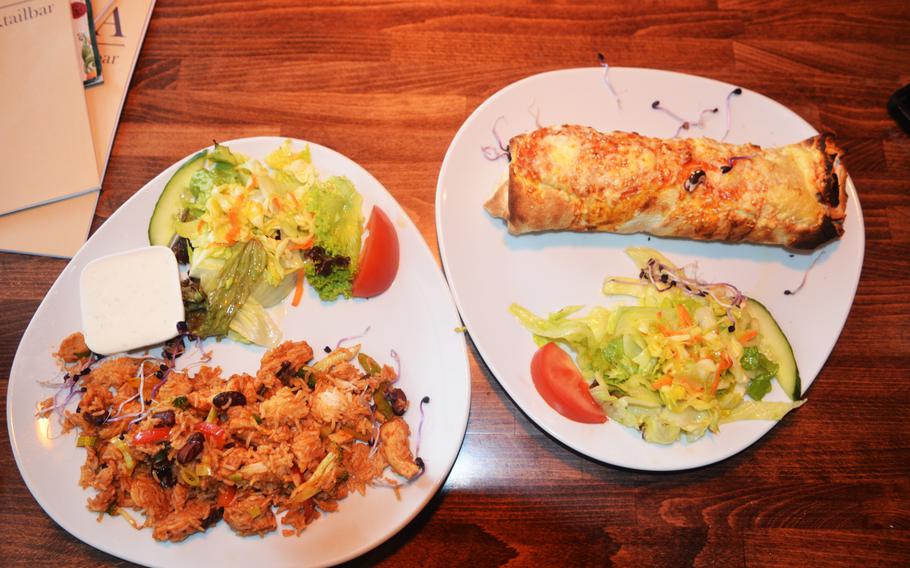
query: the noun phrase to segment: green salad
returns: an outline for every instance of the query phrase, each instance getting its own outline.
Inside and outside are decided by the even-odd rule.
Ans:
[[[200,337],[229,336],[242,341],[273,347],[281,338],[281,331],[264,309],[283,301],[294,289],[297,303],[304,277],[324,301],[352,295],[352,282],[358,268],[364,224],[361,196],[346,177],[332,177],[322,180],[313,165],[308,147],[296,153],[288,140],[261,161],[247,158],[220,144],[199,153],[183,165],[165,187],[149,223],[149,243],[173,247],[180,261],[188,265],[188,277],[183,286],[189,333]]]
[[[731,284],[703,282],[689,275],[652,248],[634,248],[626,251],[640,269],[639,278],[607,278],[602,291],[609,296],[632,296],[638,300],[634,305],[596,306],[582,313],[582,306],[568,306],[543,318],[514,303],[509,309],[531,333],[539,346],[554,341],[573,351],[579,371],[590,387],[590,393],[609,418],[640,431],[646,441],[669,445],[683,437],[694,442],[708,431],[718,432],[721,424],[741,420],[779,420],[789,411],[802,405],[798,371],[791,347],[770,313],[758,302],[744,296]],[[777,381],[791,400],[780,402],[762,400],[772,390],[772,381]]]

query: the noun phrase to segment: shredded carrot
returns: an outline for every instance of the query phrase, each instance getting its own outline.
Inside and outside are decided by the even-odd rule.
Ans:
[[[695,383],[691,379],[684,377],[679,377],[678,379],[681,384],[689,391],[695,393],[699,393],[704,391],[704,387]]]
[[[718,387],[721,375],[732,366],[732,361],[728,355],[723,353],[717,363],[715,377],[710,390],[711,394],[715,395]]]
[[[277,196],[273,197],[272,202],[274,206],[277,211],[281,211],[282,209],[281,203],[278,197]]]
[[[241,229],[241,222],[239,216],[241,207],[244,200],[244,194],[239,194],[236,205],[229,211],[228,216],[231,226],[231,227],[226,236],[228,243],[235,243]]]
[[[201,232],[203,230],[205,223],[202,219],[200,219],[197,225],[197,230]]]
[[[690,327],[694,324],[691,316],[685,306],[679,303],[676,307],[680,322],[681,327]]]
[[[661,324],[658,324],[658,329],[663,335],[668,336],[685,335],[689,332],[686,330],[672,330]]]
[[[666,375],[656,380],[650,385],[656,390],[660,388],[660,387],[672,384],[673,380],[673,377],[669,375]]]
[[[746,331],[740,335],[739,339],[740,343],[746,343],[757,337],[758,331],[754,329]]]
[[[296,283],[294,295],[292,301],[292,306],[296,307],[299,306],[300,301],[302,297],[303,292],[304,276],[304,269],[300,269],[297,273],[296,279]]]
[[[291,250],[305,250],[310,249],[313,245],[314,238],[311,235],[308,240],[303,243],[297,243],[293,244],[288,247]]]

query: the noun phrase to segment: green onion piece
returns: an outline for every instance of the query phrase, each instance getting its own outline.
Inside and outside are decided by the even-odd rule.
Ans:
[[[316,379],[311,367],[303,366],[296,372],[296,376],[301,378],[305,380],[307,385],[311,390],[315,388],[316,384]]]
[[[228,476],[228,480],[232,481],[235,483],[239,483],[243,480],[243,476],[239,473],[235,473]]]
[[[388,382],[383,382],[373,394],[373,399],[377,410],[387,419],[391,419],[394,415],[393,409],[383,393],[386,389],[388,385]]]
[[[378,375],[381,371],[381,366],[377,363],[375,359],[363,353],[359,353],[357,357],[358,361],[365,372],[369,375]]]
[[[135,466],[135,463],[125,442],[118,437],[111,439],[111,443],[122,453],[124,460],[124,467],[127,473],[131,474]]]
[[[210,423],[215,423],[217,418],[217,412],[216,407],[212,406],[205,421],[205,422]]]
[[[200,487],[200,482],[199,477],[192,471],[188,468],[180,468],[178,474],[179,479],[186,485],[194,487]]]
[[[93,447],[97,441],[97,437],[91,436],[82,435],[77,438],[76,443],[76,447]]]
[[[141,530],[140,526],[137,522],[126,510],[120,508],[116,511],[118,515],[126,519],[133,528],[137,530]]]
[[[186,396],[181,395],[174,398],[171,405],[178,409],[185,409],[188,405],[188,400]]]
[[[91,350],[86,350],[88,351],[83,351],[74,353],[74,356],[78,358],[79,359],[88,358],[92,354]]]
[[[261,425],[263,420],[262,419],[259,415],[255,414],[253,414],[253,418],[257,425]]]
[[[253,520],[254,519],[261,515],[262,511],[259,507],[254,505],[248,511],[248,512]]]
[[[203,464],[197,464],[195,467],[195,473],[198,477],[202,477],[211,476],[212,472],[211,468],[207,465]]]

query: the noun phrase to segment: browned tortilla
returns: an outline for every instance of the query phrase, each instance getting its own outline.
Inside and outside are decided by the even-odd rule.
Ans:
[[[544,128],[512,138],[509,144],[509,178],[484,205],[490,214],[505,219],[511,234],[557,230],[629,233],[643,232],[655,235],[696,239],[781,245],[797,249],[811,249],[842,235],[845,215],[847,175],[839,149],[830,135],[820,135],[789,146],[765,149],[751,144],[733,145],[706,138],[676,139],[651,138],[624,132],[602,133],[586,126],[568,125]]]

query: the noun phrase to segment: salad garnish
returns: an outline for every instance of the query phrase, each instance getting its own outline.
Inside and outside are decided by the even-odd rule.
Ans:
[[[508,145],[503,143],[502,138],[498,132],[498,126],[501,121],[505,120],[503,116],[499,116],[494,123],[491,130],[494,137],[497,143],[498,148],[489,145],[481,147],[482,153],[487,160],[494,161],[504,156],[507,157],[507,161],[511,161],[511,156],[509,152]]]
[[[385,291],[394,279],[398,265],[398,240],[390,221],[384,228],[384,247],[368,246],[373,235],[368,234],[362,252],[361,241],[365,231],[361,197],[349,179],[339,176],[322,179],[313,164],[309,145],[297,152],[287,140],[261,162],[242,155],[221,144],[199,153],[178,170],[164,190],[151,220],[149,233],[152,245],[168,239],[178,259],[189,266],[182,287],[188,333],[202,338],[228,336],[241,341],[274,347],[281,339],[281,331],[266,311],[293,293],[292,305],[299,305],[306,281],[324,302],[339,298],[368,297]],[[356,278],[373,280],[367,294],[353,288]],[[372,273],[383,267],[379,279],[358,270],[367,260]]]
[[[733,96],[739,96],[743,92],[741,88],[737,87],[730,92],[726,97],[725,101],[726,113],[726,126],[725,131],[723,135],[719,140],[724,141],[728,135],[731,129],[732,117],[731,100]]]
[[[603,53],[598,53],[597,56],[600,64],[604,69],[603,81],[613,96],[616,102],[617,108],[621,110],[622,106],[621,99],[611,83],[609,76],[610,68]]]
[[[698,119],[688,120],[682,117],[668,108],[661,105],[659,100],[655,100],[651,105],[652,109],[658,110],[663,112],[678,122],[679,124],[673,138],[679,137],[683,130],[688,130],[694,126],[703,128],[706,117],[712,114],[716,114],[719,110],[717,107],[704,109],[700,112]]]
[[[683,437],[691,443],[709,431],[717,433],[723,423],[750,419],[779,420],[789,411],[801,405],[798,373],[790,345],[766,309],[729,282],[707,283],[679,268],[658,252],[648,248],[633,248],[626,251],[640,268],[639,279],[608,277],[602,289],[607,296],[632,296],[638,299],[637,305],[595,306],[581,316],[582,306],[568,306],[543,318],[514,303],[510,310],[531,333],[541,350],[535,356],[532,371],[538,391],[553,408],[574,421],[600,422],[587,401],[588,395],[577,390],[582,384],[608,417],[624,425],[641,431],[645,441],[669,445]],[[763,400],[771,391],[774,378],[792,400],[778,402]],[[575,354],[575,361],[559,356],[563,347]],[[549,356],[539,355],[546,348]]]

